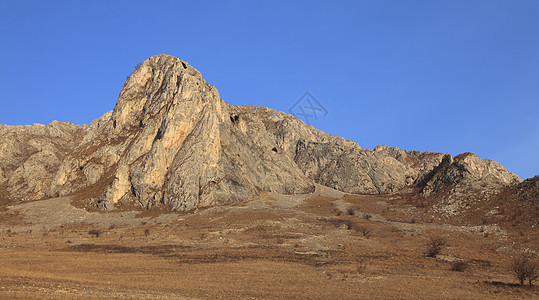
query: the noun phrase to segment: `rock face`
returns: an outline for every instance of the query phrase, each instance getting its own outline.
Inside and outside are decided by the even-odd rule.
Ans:
[[[374,150],[366,149],[361,149],[356,144],[344,145],[337,145],[333,143],[325,143],[311,142],[300,140],[297,147],[295,161],[307,176],[316,182],[342,191],[353,193],[387,193],[396,192],[408,187],[413,186],[415,182],[436,167],[441,161],[443,154],[437,153],[410,151],[405,151],[398,148],[392,148],[385,146],[377,146]]]
[[[85,135],[89,127],[57,122],[56,121],[46,126],[39,124],[31,126],[0,126],[0,199],[17,198],[21,200],[38,199],[55,195],[56,190],[50,183],[60,180],[56,176],[63,163],[63,159],[81,142],[81,136]]]
[[[158,55],[145,60],[127,80],[122,89],[115,108],[87,126],[55,122],[48,125],[20,126],[0,126],[0,198],[8,201],[38,199],[88,191],[87,197],[104,207],[110,207],[119,202],[134,202],[143,207],[165,205],[176,210],[190,210],[196,208],[237,202],[254,197],[261,191],[290,194],[312,193],[315,183],[351,193],[389,193],[420,186],[425,194],[437,193],[444,186],[451,186],[458,190],[462,185],[484,186],[495,189],[521,181],[494,161],[482,160],[471,154],[460,155],[453,159],[441,153],[410,151],[380,145],[373,150],[363,149],[354,142],[324,133],[287,114],[263,107],[233,106],[222,101],[216,88],[208,84],[198,71],[180,59],[167,55]]]
[[[503,168],[500,164],[492,160],[485,159],[481,159],[476,155],[472,153],[464,153],[452,158],[450,154],[445,155],[441,163],[429,174],[425,178],[424,182],[420,183],[423,195],[429,197],[431,196],[439,198],[437,209],[442,213],[446,215],[455,215],[475,202],[488,200],[500,191],[503,187],[515,185],[522,181],[519,177]]]

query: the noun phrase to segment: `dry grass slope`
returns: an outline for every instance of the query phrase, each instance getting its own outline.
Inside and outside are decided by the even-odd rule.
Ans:
[[[539,297],[538,287],[520,286],[510,268],[512,254],[522,247],[538,251],[539,239],[536,228],[526,228],[523,237],[510,226],[494,230],[490,227],[458,226],[446,224],[413,205],[403,195],[346,195],[325,189],[312,196],[283,196],[267,193],[255,199],[233,206],[212,208],[189,214],[171,213],[156,210],[142,211],[89,212],[73,206],[68,199],[56,199],[27,203],[4,209],[0,214],[0,298],[109,299],[213,299],[217,298],[296,299],[418,298],[425,299],[530,299]],[[431,237],[440,237],[447,246],[434,257],[425,257],[425,245]]]

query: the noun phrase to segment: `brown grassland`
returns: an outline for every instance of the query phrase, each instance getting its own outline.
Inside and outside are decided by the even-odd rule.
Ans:
[[[423,208],[414,206],[403,195],[346,195],[325,189],[309,196],[284,196],[267,193],[238,205],[205,209],[189,213],[173,213],[161,210],[142,211],[124,208],[108,212],[87,211],[74,205],[68,197],[18,204],[0,209],[0,299],[206,299],[360,299],[512,299],[539,298],[538,282],[535,287],[519,286],[509,268],[511,255],[521,247],[539,251],[538,229],[527,226],[456,224],[439,218]],[[432,236],[443,238],[448,245],[435,257],[425,256],[426,244]],[[462,269],[454,271],[455,261],[461,262]]]

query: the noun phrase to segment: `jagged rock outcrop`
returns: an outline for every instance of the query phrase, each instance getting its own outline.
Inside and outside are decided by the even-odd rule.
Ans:
[[[431,173],[427,175],[422,185],[422,194],[428,197],[432,196],[440,198],[436,206],[439,211],[446,215],[452,215],[457,214],[462,210],[479,201],[486,201],[506,186],[512,186],[518,184],[521,180],[518,176],[508,171],[495,161],[487,159],[482,159],[472,153],[463,153],[454,158],[448,154],[444,156],[442,162]]]
[[[330,143],[304,142],[300,140],[297,147],[295,161],[308,177],[321,184],[343,191],[353,193],[389,193],[398,191],[411,186],[440,163],[444,154],[427,152],[423,153],[416,151],[405,151],[396,147],[378,146],[373,150],[359,148],[355,143],[347,146]]]
[[[221,99],[216,88],[206,82],[198,71],[180,59],[167,55],[158,55],[150,58],[137,67],[124,85],[114,109],[88,125],[77,125],[55,122],[48,125],[20,126],[0,126],[0,197],[10,201],[45,198],[85,192],[84,196],[105,207],[111,208],[117,202],[134,202],[143,207],[165,205],[176,210],[190,210],[195,208],[236,202],[254,197],[261,191],[290,194],[311,193],[316,182],[349,193],[390,193],[417,186],[422,187],[425,194],[436,193],[442,185],[458,186],[462,183],[472,182],[498,188],[519,181],[517,177],[494,162],[477,158],[457,157],[448,164],[447,157],[440,153],[409,151],[383,146],[363,150],[357,143],[324,133],[287,114],[263,107],[234,106],[226,103]]]
[[[82,137],[90,127],[84,125],[80,126],[69,123],[61,123],[56,121],[46,125],[36,124],[32,126],[0,126],[0,200],[15,196],[20,200],[38,199],[54,195],[56,191],[53,183],[57,180],[55,176],[57,171],[61,166],[64,158],[81,141]]]

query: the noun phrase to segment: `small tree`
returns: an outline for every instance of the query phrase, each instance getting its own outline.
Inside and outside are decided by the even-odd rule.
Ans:
[[[430,237],[426,245],[427,249],[426,250],[426,256],[429,257],[436,257],[443,249],[447,247],[447,243],[445,239],[441,237]]]
[[[524,281],[528,281],[529,285],[532,286],[534,281],[538,279],[539,275],[539,264],[536,257],[532,252],[528,251],[523,251],[513,257],[511,264],[511,269],[516,277],[519,281],[520,285],[524,285]]]

